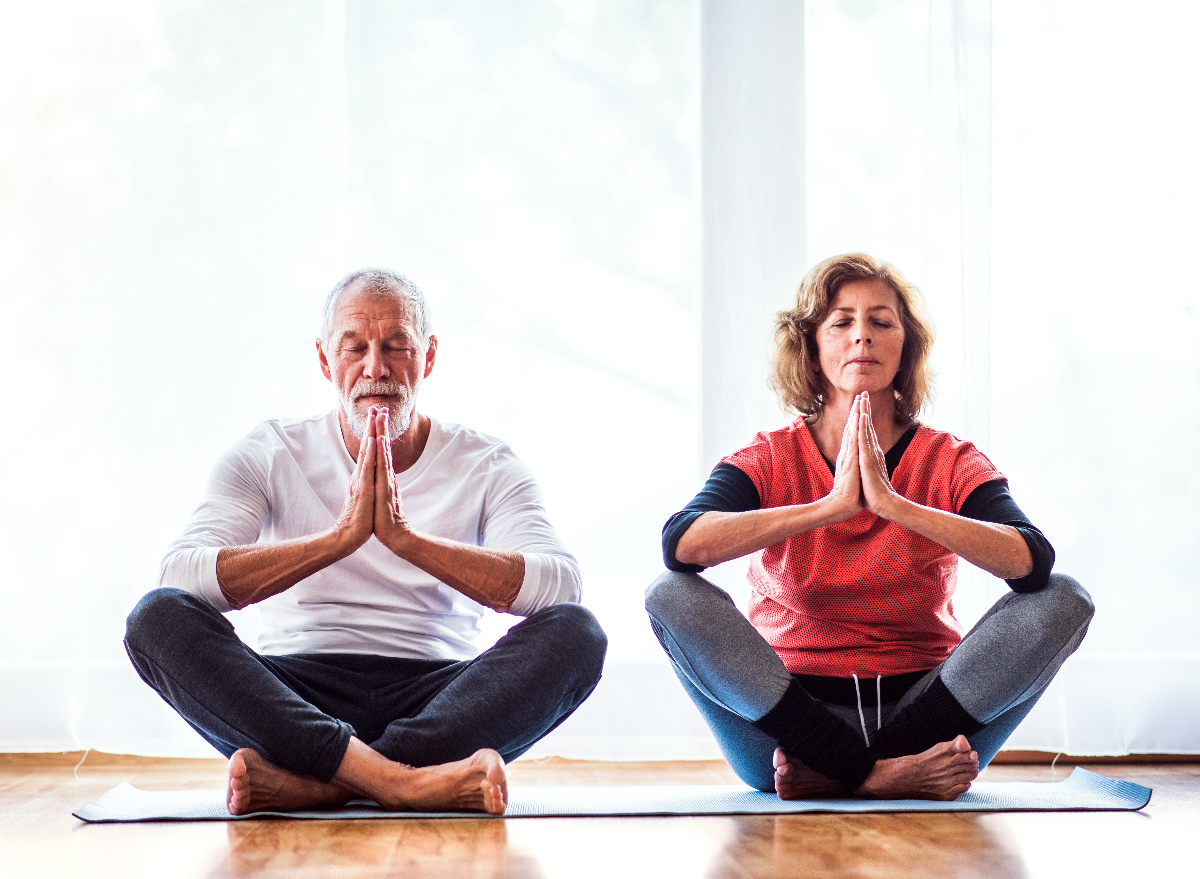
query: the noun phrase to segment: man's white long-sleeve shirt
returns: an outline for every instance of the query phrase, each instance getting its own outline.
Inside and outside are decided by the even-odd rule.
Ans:
[[[221,457],[211,475],[202,501],[161,563],[159,586],[184,588],[223,612],[231,609],[217,583],[216,558],[222,547],[304,538],[331,528],[342,511],[355,463],[346,449],[336,412],[297,421],[272,420],[262,423]],[[259,646],[266,654],[349,653],[411,658],[466,659],[478,654],[474,642],[484,607],[392,553],[373,537],[355,553],[258,604],[264,627]],[[405,514],[414,530],[462,543],[523,554],[525,579],[509,613],[525,616],[556,603],[580,600],[581,580],[576,560],[566,551],[546,515],[539,487],[528,469],[504,442],[464,427],[432,419],[427,445],[415,465],[395,476]]]

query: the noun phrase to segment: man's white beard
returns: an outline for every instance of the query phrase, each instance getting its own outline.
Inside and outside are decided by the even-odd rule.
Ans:
[[[350,390],[349,399],[339,394],[339,399],[349,427],[354,435],[361,440],[366,432],[369,404],[357,402],[364,396],[377,395],[398,396],[399,400],[388,406],[388,440],[395,440],[406,432],[410,426],[413,412],[412,396],[404,385],[389,381],[370,382],[362,380]]]

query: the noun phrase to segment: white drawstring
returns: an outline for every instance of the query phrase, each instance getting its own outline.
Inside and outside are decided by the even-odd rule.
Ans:
[[[865,722],[865,716],[863,710],[859,685],[859,680],[856,674],[852,673],[852,677],[854,682],[856,693],[857,708],[861,727],[863,733],[866,746],[870,748],[870,743]]]
[[[877,733],[881,728],[881,713],[882,709],[881,690],[881,681],[882,675],[878,674],[876,679],[877,687]]]

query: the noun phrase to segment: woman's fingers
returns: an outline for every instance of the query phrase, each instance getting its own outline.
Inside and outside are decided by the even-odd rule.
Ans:
[[[857,398],[852,404],[843,433],[837,461],[837,469],[841,471],[844,463],[850,463],[857,450],[858,440],[858,403]]]
[[[861,510],[863,501],[858,461],[858,407],[856,402],[852,404],[835,465],[834,484],[830,495],[836,499],[844,514],[838,521],[851,517]]]
[[[865,506],[873,512],[879,513],[881,504],[891,492],[891,485],[887,474],[886,459],[874,429],[873,421],[869,416],[869,399],[865,399],[863,407],[864,411],[859,436],[859,460]]]

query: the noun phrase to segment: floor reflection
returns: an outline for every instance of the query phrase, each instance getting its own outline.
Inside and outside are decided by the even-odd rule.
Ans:
[[[501,820],[465,818],[428,820],[423,819],[338,821],[259,821],[233,822],[228,825],[229,853],[225,875],[242,877],[304,869],[319,872],[324,868],[340,872],[418,876],[469,876],[475,879],[495,879],[509,875],[540,876],[535,864],[526,863],[514,864],[508,848],[508,822]]]
[[[342,821],[252,821],[227,824],[228,857],[216,875],[243,877],[296,873],[356,875],[450,876],[495,879],[503,877],[632,879],[646,875],[725,877],[833,876],[880,877],[935,876],[953,879],[1029,879],[1020,843],[1008,824],[974,814],[887,814],[695,817],[662,818],[422,819]]]
[[[736,818],[737,832],[706,874],[709,879],[732,876],[749,877],[792,875],[816,876],[917,877],[1029,879],[1020,845],[1008,827],[986,823],[979,814],[941,814],[935,824],[922,814],[748,816]]]

